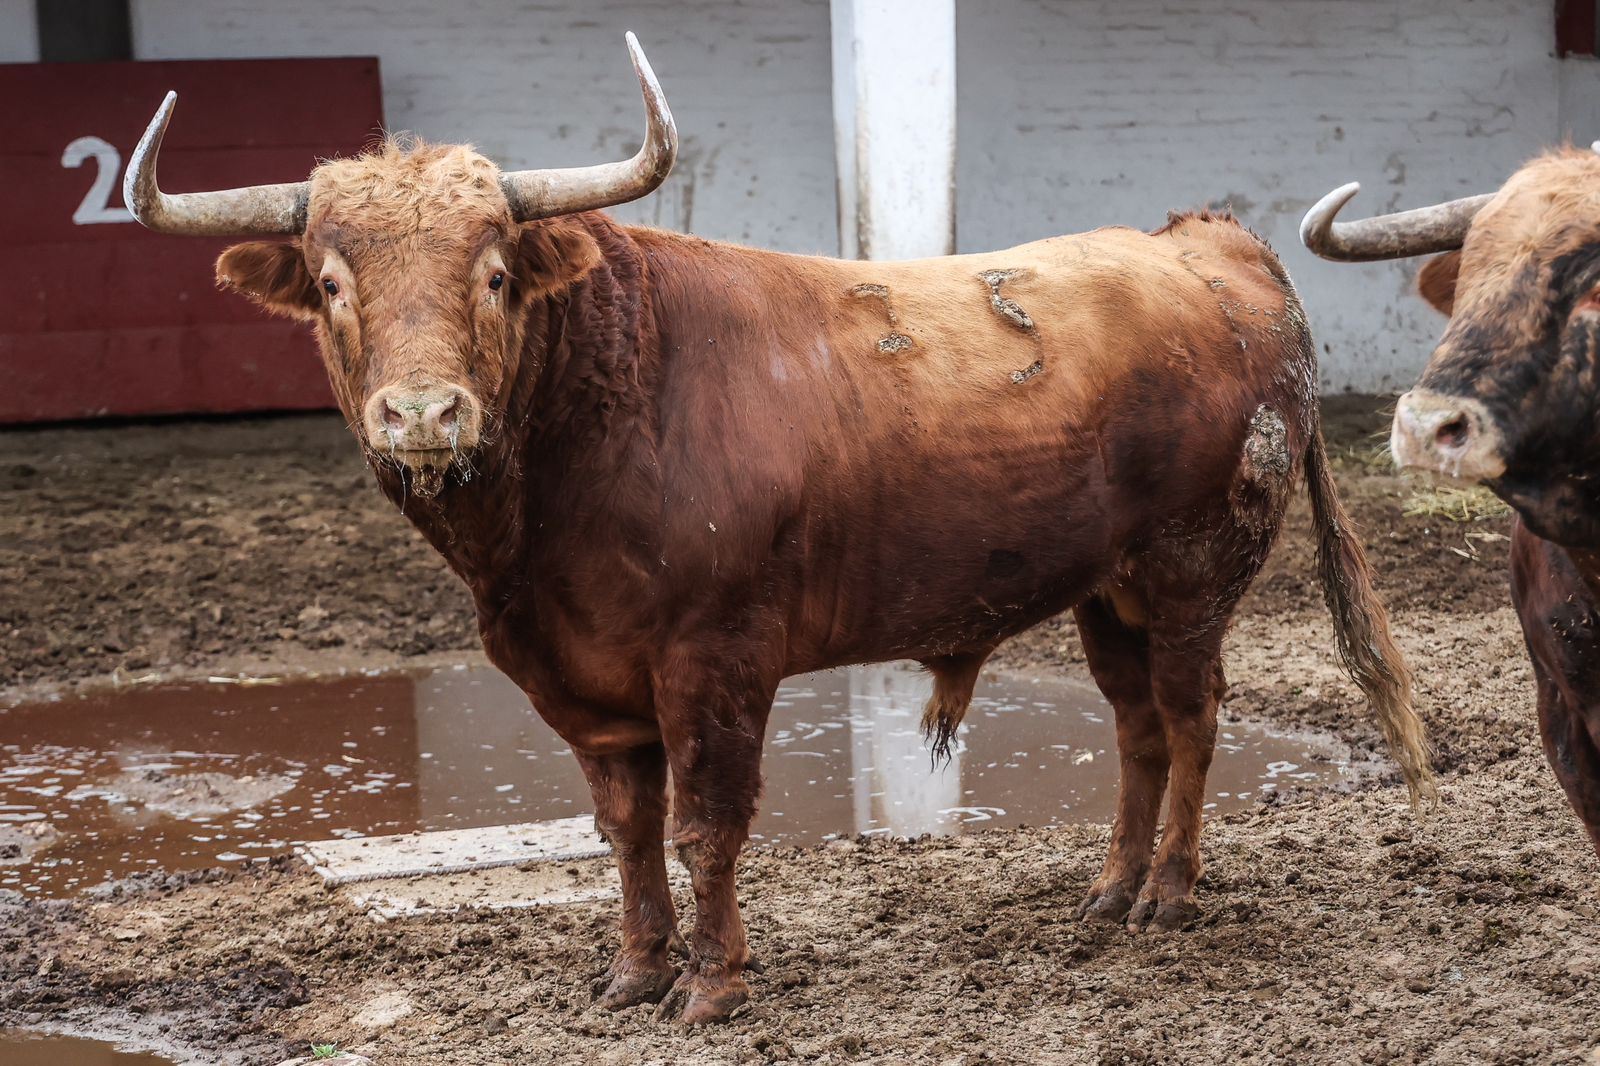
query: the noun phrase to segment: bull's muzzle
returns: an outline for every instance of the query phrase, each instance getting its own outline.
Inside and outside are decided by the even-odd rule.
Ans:
[[[1463,480],[1486,481],[1501,477],[1505,473],[1504,439],[1495,421],[1483,404],[1472,398],[1445,395],[1418,388],[1400,396],[1392,426],[1391,449],[1400,467],[1422,469]]]
[[[369,399],[364,412],[365,429],[371,446],[381,454],[390,454],[408,465],[419,465],[418,461],[433,463],[440,457],[469,451],[478,444],[481,424],[481,410],[477,401],[467,390],[451,385],[433,384],[422,386],[392,386],[380,389]]]

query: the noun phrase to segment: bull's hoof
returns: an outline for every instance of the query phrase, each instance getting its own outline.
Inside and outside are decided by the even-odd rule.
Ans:
[[[658,966],[642,964],[615,965],[612,970],[595,982],[596,1005],[606,1010],[617,1011],[645,1003],[658,1003],[671,989],[677,975],[672,966],[663,962]]]
[[[1109,887],[1103,888],[1092,887],[1077,910],[1077,916],[1079,920],[1119,923],[1127,916],[1133,905],[1132,895],[1124,885],[1114,882]]]
[[[1192,896],[1186,896],[1170,900],[1142,899],[1134,906],[1127,919],[1127,927],[1130,932],[1152,931],[1159,932],[1173,932],[1186,928],[1198,918],[1200,908]]]
[[[749,987],[739,975],[715,980],[691,970],[681,975],[656,1009],[655,1018],[659,1021],[674,1021],[691,1026],[723,1022],[728,1020],[736,1009],[749,999]]]

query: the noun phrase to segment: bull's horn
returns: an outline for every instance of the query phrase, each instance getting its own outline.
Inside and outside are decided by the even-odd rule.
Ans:
[[[1492,194],[1472,196],[1427,207],[1350,222],[1335,223],[1335,216],[1360,190],[1359,183],[1348,183],[1327,194],[1312,207],[1303,218],[1300,229],[1301,240],[1308,249],[1326,259],[1351,262],[1385,260],[1443,252],[1460,248],[1475,215],[1492,199]]]
[[[676,130],[665,96],[633,32],[625,35],[647,110],[648,121],[645,142],[630,160],[576,168],[530,170],[504,173],[501,184],[516,220],[527,221],[622,204],[647,195],[666,180],[678,151]]]
[[[176,92],[169,92],[136,147],[124,176],[123,189],[125,204],[137,220],[151,230],[162,233],[201,236],[276,234],[300,235],[305,229],[309,182],[265,185],[216,191],[168,195],[160,191],[157,181],[157,161],[160,145],[176,101]]]

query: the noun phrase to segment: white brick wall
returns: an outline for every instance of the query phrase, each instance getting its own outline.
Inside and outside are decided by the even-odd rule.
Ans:
[[[786,250],[833,254],[837,249],[828,4],[825,0],[748,4],[727,0],[567,0],[540,4],[506,0],[385,0],[381,3],[342,3],[334,0],[131,0],[136,56],[145,59],[378,54],[389,125],[436,140],[468,141],[505,166],[569,166],[627,157],[638,147],[644,125],[644,109],[623,41],[624,30],[636,31],[668,95],[680,132],[679,164],[661,193],[614,211],[621,218]]]
[[[1228,204],[1281,252],[1303,294],[1321,346],[1324,386],[1332,389],[1385,390],[1408,387],[1440,332],[1441,320],[1409,292],[1417,264],[1339,265],[1315,260],[1297,242],[1298,220],[1309,204],[1336,184],[1359,179],[1364,191],[1347,210],[1356,215],[1491,190],[1528,157],[1559,137],[1559,82],[1568,81],[1572,108],[1587,100],[1588,114],[1572,114],[1584,143],[1597,136],[1594,64],[1553,58],[1554,16],[1547,0],[1073,0],[963,0],[958,6],[959,115],[958,242],[964,250],[1003,245],[1040,234],[1118,222],[1147,228],[1161,223],[1165,208]]]
[[[1441,322],[1409,292],[1416,264],[1335,265],[1302,252],[1294,232],[1305,206],[1336,183],[1363,181],[1353,213],[1393,209],[1493,188],[1524,159],[1566,133],[1583,144],[1600,135],[1600,63],[1554,59],[1551,0],[958,0],[958,237],[961,250],[979,250],[1113,222],[1152,227],[1172,208],[1228,203],[1281,251],[1307,299],[1329,389],[1385,390],[1409,385],[1438,335]],[[638,31],[671,99],[685,143],[679,170],[662,192],[618,215],[786,250],[837,250],[828,14],[823,0],[452,0],[396,0],[359,4],[312,0],[132,0],[137,54],[142,58],[378,53],[390,122],[436,139],[466,139],[510,165],[570,165],[626,155],[636,145],[643,117],[620,38],[625,27]]]

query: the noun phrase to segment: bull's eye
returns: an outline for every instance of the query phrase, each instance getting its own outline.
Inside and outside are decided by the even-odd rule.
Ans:
[[[324,290],[330,298],[338,296],[339,291],[339,286],[332,278],[324,278],[322,281],[322,286]]]
[[[495,272],[489,280],[488,284],[491,291],[498,292],[503,286],[505,279],[503,272]]]

